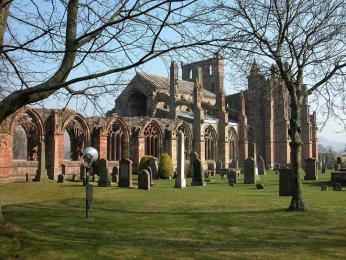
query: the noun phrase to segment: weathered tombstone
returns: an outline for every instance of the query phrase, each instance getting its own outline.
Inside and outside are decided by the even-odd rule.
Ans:
[[[62,173],[58,175],[58,178],[57,183],[63,183],[64,181],[64,176],[65,178],[64,173],[63,175]]]
[[[340,183],[333,183],[333,191],[342,191],[342,187],[341,187]]]
[[[326,168],[325,164],[322,164],[321,173],[324,174],[326,173]]]
[[[220,174],[220,172],[222,168],[223,165],[221,160],[218,160],[216,163],[216,173]]]
[[[200,160],[197,158],[196,157],[193,161],[193,170],[192,181],[191,185],[194,186],[206,186],[206,185],[203,174],[203,170],[201,160]]]
[[[26,182],[29,182],[29,175],[30,174],[26,173]]]
[[[150,190],[150,174],[147,170],[143,169],[139,172],[138,177],[138,189],[149,190]]]
[[[257,185],[256,183],[256,188],[259,189],[264,189],[264,185],[260,183],[258,183]]]
[[[279,196],[291,196],[293,192],[292,182],[293,180],[293,176],[294,176],[291,171],[291,169],[286,169],[284,168],[279,170]]]
[[[98,184],[99,187],[106,187],[111,186],[111,183],[109,179],[108,168],[108,161],[104,159],[100,159],[98,165],[98,173],[99,177]]]
[[[152,158],[148,160],[148,166],[151,168],[152,172],[153,179],[159,179],[158,172],[158,159],[156,158]]]
[[[125,158],[120,161],[120,171],[119,178],[118,187],[126,187],[131,188],[132,186],[132,161],[129,159],[128,159]]]
[[[321,187],[321,191],[328,191],[328,186],[326,185],[322,185]]]
[[[179,131],[177,135],[178,137],[178,147],[177,174],[175,182],[175,188],[186,188],[185,169],[184,171],[185,163],[185,159],[184,146],[185,148],[184,141],[184,136],[183,132]]]
[[[84,186],[86,181],[85,179],[86,171],[86,170],[84,165],[82,163],[80,166],[80,179],[83,183]]]
[[[211,176],[214,176],[216,168],[215,163],[208,163],[207,166],[208,171],[211,173]]]
[[[258,161],[258,174],[261,175],[266,175],[265,162],[264,160],[260,155]]]
[[[118,166],[114,166],[112,170],[112,182],[117,183],[118,185],[119,177],[119,168]]]
[[[229,169],[227,175],[228,183],[231,184],[236,184],[237,182],[237,174],[236,170],[232,169]]]
[[[65,164],[61,164],[61,172],[64,176],[66,173],[66,165]]]
[[[256,180],[256,169],[255,171],[256,165],[254,159],[250,157],[244,161],[244,184],[254,184]]]
[[[281,170],[280,169],[280,164],[278,163],[277,162],[274,166],[274,170],[277,171]]]
[[[189,176],[192,177],[193,177],[194,170],[193,167],[193,162],[195,158],[198,158],[198,154],[194,151],[193,150],[190,154],[189,169]]]
[[[220,169],[220,173],[221,179],[223,179],[225,175],[227,178],[227,175],[229,171],[229,169],[223,168]]]
[[[312,158],[306,158],[305,161],[305,173],[304,180],[317,180],[317,172],[316,159]]]
[[[155,185],[154,184],[152,173],[152,169],[148,166],[144,169],[147,170],[150,176],[150,185],[151,187]]]
[[[76,180],[76,175],[74,174],[72,174],[72,182],[75,182]]]

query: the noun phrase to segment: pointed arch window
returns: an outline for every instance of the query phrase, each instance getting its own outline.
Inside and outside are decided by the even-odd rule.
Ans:
[[[86,139],[85,141],[86,135],[85,130],[79,121],[75,119],[71,119],[68,123],[65,128],[64,133],[64,159],[66,160],[77,161],[82,160],[82,154],[85,147]]]
[[[107,159],[110,161],[119,161],[124,158],[126,157],[127,151],[127,136],[126,131],[123,125],[118,122],[115,122],[109,130],[107,140]]]
[[[145,143],[145,153],[146,155],[150,155],[155,157],[159,157],[160,151],[160,144],[161,140],[160,135],[160,131],[157,125],[152,122],[144,129]]]
[[[205,160],[216,160],[216,134],[214,129],[210,126],[205,129],[204,140],[205,138]]]
[[[229,160],[230,162],[238,160],[238,138],[236,133],[235,130],[231,129],[230,128],[228,132],[229,146]]]
[[[14,130],[13,137],[13,159],[17,160],[38,161],[38,148],[40,143],[39,138],[38,126],[35,124],[33,119],[27,114],[24,114],[17,119],[17,125]]]
[[[183,132],[184,136],[184,150],[185,158],[188,159],[190,155],[191,151],[191,141],[192,139],[191,132],[187,125],[183,124],[182,124],[178,127],[177,132],[178,133],[179,131]],[[179,149],[178,145],[177,148],[178,149]]]

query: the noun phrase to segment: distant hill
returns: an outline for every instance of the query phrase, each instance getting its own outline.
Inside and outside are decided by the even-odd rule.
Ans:
[[[320,152],[325,152],[322,150],[328,146],[330,146],[337,152],[343,152],[345,147],[345,143],[342,142],[332,141],[324,137],[320,136],[319,139],[319,144],[323,146],[322,148],[321,146]],[[320,146],[319,147],[320,149]]]

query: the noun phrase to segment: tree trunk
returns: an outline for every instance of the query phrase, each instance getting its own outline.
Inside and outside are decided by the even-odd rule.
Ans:
[[[290,142],[291,152],[291,170],[293,175],[292,192],[292,197],[290,205],[288,209],[292,211],[303,211],[307,210],[303,200],[303,190],[301,181],[300,170],[302,165],[301,160],[302,140],[301,135],[301,118],[302,96],[298,93],[302,93],[297,89],[295,95],[291,96],[291,103],[290,105],[291,109],[290,130],[291,144]]]
[[[2,49],[3,43],[3,39],[6,28],[7,18],[9,14],[9,9],[11,2],[10,0],[2,0],[0,3],[0,50]]]

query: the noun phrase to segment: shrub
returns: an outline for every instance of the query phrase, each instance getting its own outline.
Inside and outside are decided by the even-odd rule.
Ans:
[[[166,178],[173,177],[174,173],[173,172],[174,169],[172,160],[169,155],[170,154],[164,153],[162,155],[161,153],[158,169],[158,175],[162,178]]]
[[[148,155],[144,155],[141,159],[137,170],[137,174],[143,169],[145,169],[148,165],[149,160],[152,159],[156,159],[158,158]]]

